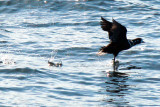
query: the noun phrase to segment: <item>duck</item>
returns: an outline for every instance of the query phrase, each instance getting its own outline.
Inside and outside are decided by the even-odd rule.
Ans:
[[[57,63],[51,62],[48,60],[48,64],[49,66],[62,67],[62,62]]]
[[[108,45],[101,47],[98,53],[97,54],[99,55],[103,55],[107,53],[109,54],[113,54],[114,58],[113,59],[113,63],[115,63],[116,58],[121,51],[129,49],[134,46],[141,43],[145,43],[144,42],[142,38],[128,39],[127,38],[127,31],[126,27],[121,24],[112,18],[112,22],[107,21],[105,18],[101,17],[100,25],[101,25],[102,30],[106,31],[108,32],[109,40],[110,38],[110,43]]]

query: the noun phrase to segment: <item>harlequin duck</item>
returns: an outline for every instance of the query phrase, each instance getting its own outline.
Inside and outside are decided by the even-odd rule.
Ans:
[[[102,21],[100,22],[101,26],[101,27],[103,30],[108,32],[109,37],[110,41],[110,43],[106,46],[101,47],[101,48],[98,53],[98,55],[102,55],[106,53],[113,54],[114,56],[114,62],[115,64],[115,59],[119,52],[123,50],[126,50],[130,48],[135,45],[142,43],[144,43],[144,41],[140,38],[132,39],[134,40],[127,39],[126,34],[127,34],[127,30],[126,27],[117,22],[116,20],[112,19],[112,22],[107,21],[107,20],[102,17],[101,18]]]

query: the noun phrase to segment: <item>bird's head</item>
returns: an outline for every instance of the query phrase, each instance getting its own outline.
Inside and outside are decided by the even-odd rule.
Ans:
[[[136,44],[145,43],[142,38],[137,38],[133,40],[132,40],[134,44]]]

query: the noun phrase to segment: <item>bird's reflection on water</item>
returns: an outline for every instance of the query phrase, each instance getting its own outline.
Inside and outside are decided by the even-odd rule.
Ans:
[[[109,104],[116,106],[120,106],[120,105],[122,106],[127,104],[130,103],[125,100],[125,96],[127,95],[129,89],[129,85],[127,83],[128,77],[129,75],[125,73],[118,72],[112,71],[108,71],[106,77],[107,75],[107,80],[105,81],[106,87],[106,94],[103,100],[105,103],[106,101],[108,105]]]
[[[106,76],[109,77],[113,77],[118,78],[119,77],[123,78],[124,77],[128,77],[129,75],[129,74],[116,71],[117,72],[113,71],[108,71]]]
[[[122,70],[124,69],[119,70],[121,71],[118,70],[119,66],[119,62],[117,60],[113,65],[113,71],[106,71],[106,78],[105,83],[106,85],[105,92],[106,90],[105,95],[106,97],[103,98],[103,101],[108,104],[110,105],[117,106],[129,105],[129,101],[127,97],[127,96],[129,93],[130,95],[129,90],[131,86],[128,82],[128,79],[130,75],[128,73],[124,73],[125,71],[123,72]],[[127,66],[125,70],[129,70],[131,69],[126,69],[128,68],[139,69],[141,68],[137,68],[134,66],[130,66],[128,67]]]

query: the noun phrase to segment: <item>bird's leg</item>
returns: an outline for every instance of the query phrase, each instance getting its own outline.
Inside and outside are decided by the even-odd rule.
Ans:
[[[115,55],[113,61],[114,59],[114,64],[115,62]]]
[[[117,71],[117,70],[119,66],[119,61],[117,60],[116,62],[115,58],[116,59],[114,55],[113,64],[113,70],[116,71]]]
[[[114,54],[113,65],[113,69],[115,72],[116,68],[115,59],[115,55]]]

